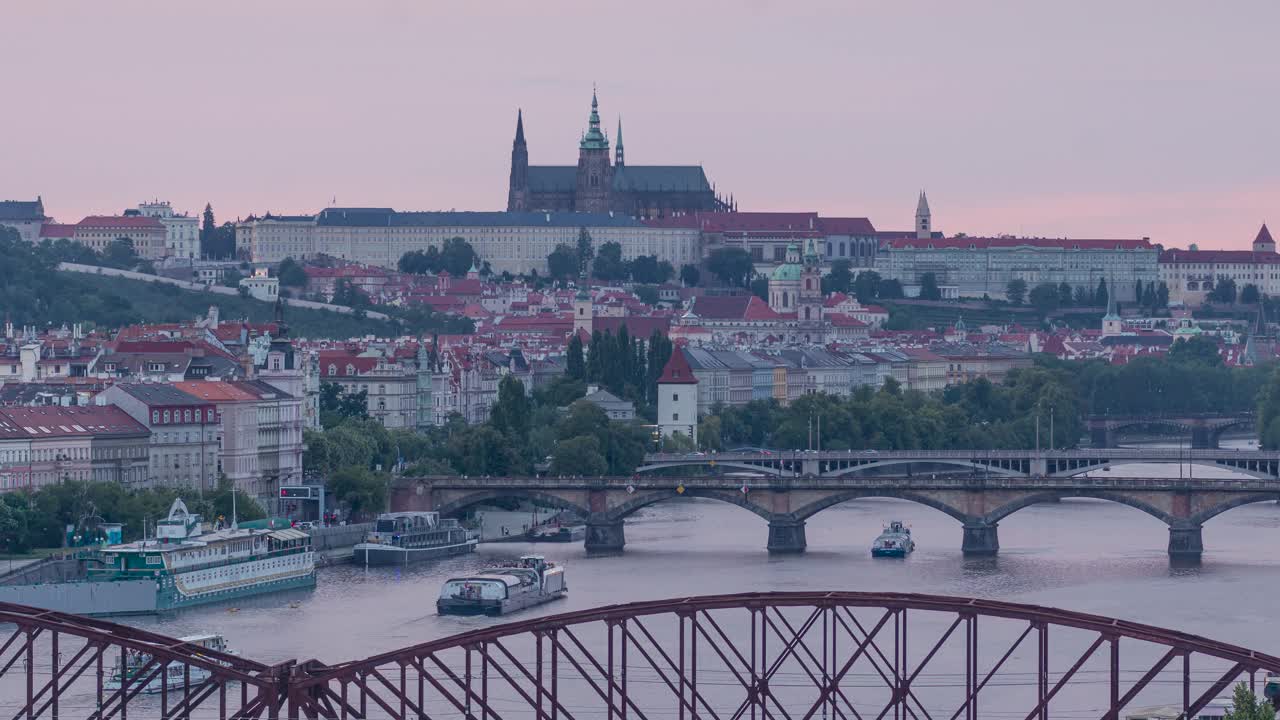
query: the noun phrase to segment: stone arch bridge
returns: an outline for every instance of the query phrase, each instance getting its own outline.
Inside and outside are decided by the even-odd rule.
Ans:
[[[1090,415],[1085,418],[1085,424],[1089,434],[1092,448],[1115,448],[1118,435],[1125,430],[1141,427],[1159,427],[1173,430],[1184,436],[1190,436],[1190,447],[1194,449],[1218,449],[1222,435],[1229,429],[1256,428],[1255,417],[1251,412],[1235,413],[1193,413],[1146,415]]]
[[[578,513],[587,520],[586,549],[592,552],[621,552],[625,544],[624,520],[639,509],[677,497],[707,498],[729,503],[762,517],[768,524],[767,550],[774,553],[800,553],[806,549],[805,523],[814,514],[843,502],[861,498],[897,498],[926,505],[953,517],[962,527],[962,549],[966,554],[991,555],[999,551],[998,524],[1003,518],[1030,505],[1070,498],[1095,498],[1131,506],[1165,522],[1169,528],[1168,551],[1171,557],[1198,559],[1203,549],[1202,524],[1223,512],[1247,504],[1280,499],[1280,479],[1211,480],[1092,477],[815,476],[746,478],[722,475],[685,476],[639,475],[632,477],[463,477],[445,476],[401,478],[391,492],[392,510],[434,510],[445,516],[459,514],[475,506],[498,499],[524,499]]]

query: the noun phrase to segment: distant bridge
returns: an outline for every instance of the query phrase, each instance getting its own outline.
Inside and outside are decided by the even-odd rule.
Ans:
[[[1066,477],[1128,464],[1186,464],[1228,469],[1260,479],[1280,479],[1280,452],[1207,449],[1098,448],[1094,449],[1056,451],[1010,450],[811,451],[688,453],[653,453],[645,455],[643,465],[636,470],[643,473],[676,468],[712,468],[721,471],[778,476],[796,476],[809,475],[831,477],[863,473],[889,468],[911,472],[911,466],[934,466],[967,470],[976,474],[996,476],[1039,476]]]
[[[1194,449],[1218,449],[1222,435],[1228,430],[1242,428],[1256,428],[1254,413],[1250,412],[1234,413],[1194,413],[1119,415],[1103,414],[1086,416],[1085,422],[1093,448],[1110,448],[1116,446],[1116,437],[1121,431],[1141,427],[1160,427],[1190,436],[1190,447]]]
[[[1280,499],[1280,479],[1189,480],[1107,477],[977,477],[927,476],[898,477],[814,474],[747,478],[714,474],[698,476],[639,475],[632,477],[471,477],[439,476],[399,479],[392,490],[391,505],[394,510],[435,510],[444,515],[457,515],[479,505],[503,499],[522,499],[575,512],[587,520],[586,549],[593,552],[620,552],[625,545],[624,518],[652,504],[678,497],[710,498],[735,505],[762,517],[768,524],[767,550],[776,553],[802,553],[806,548],[805,521],[822,510],[850,500],[875,497],[903,499],[929,506],[954,518],[963,526],[962,549],[965,554],[992,555],[999,550],[998,525],[1003,518],[1030,505],[1070,498],[1095,498],[1132,506],[1169,525],[1168,551],[1171,557],[1198,559],[1203,551],[1202,525],[1220,513],[1247,504]]]

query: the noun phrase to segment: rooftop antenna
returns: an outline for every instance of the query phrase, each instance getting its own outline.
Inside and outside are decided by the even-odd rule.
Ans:
[[[238,529],[236,498],[237,492],[233,485],[231,492],[232,510],[231,530],[235,530]]]

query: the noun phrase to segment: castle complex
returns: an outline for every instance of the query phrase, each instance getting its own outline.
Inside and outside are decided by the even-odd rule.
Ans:
[[[620,119],[612,159],[609,137],[602,131],[596,96],[593,92],[588,128],[580,139],[577,165],[530,166],[522,113],[518,112],[516,132],[512,150],[507,211],[567,211],[591,213],[616,213],[642,219],[673,217],[700,211],[722,212],[736,209],[732,200],[717,196],[700,165],[628,165],[625,161]]]

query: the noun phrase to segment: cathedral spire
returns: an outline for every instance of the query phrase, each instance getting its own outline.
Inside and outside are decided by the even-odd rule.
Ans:
[[[522,116],[522,109],[518,109],[518,115],[516,133],[514,143],[517,145],[521,145],[525,144]]]
[[[589,126],[579,146],[583,149],[607,149],[608,143],[601,129],[600,118],[598,110],[598,103],[596,91],[593,86],[591,109],[589,117]]]
[[[622,124],[620,115],[619,115],[617,132],[615,140],[615,165],[619,167],[624,166],[624,155],[622,129]]]

